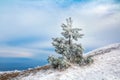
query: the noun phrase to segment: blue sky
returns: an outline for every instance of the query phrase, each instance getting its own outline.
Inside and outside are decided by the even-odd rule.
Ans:
[[[86,34],[83,38],[78,41],[78,43],[82,43],[82,44],[86,51],[101,47],[109,44],[116,43],[120,42],[120,36],[119,38],[120,32],[120,1],[118,0],[0,0],[0,57],[17,57],[34,58],[38,58],[42,56],[43,55],[50,55],[55,53],[54,48],[51,44],[52,40],[50,39],[53,37],[61,36],[60,34],[62,30],[60,26],[61,26],[61,23],[64,23],[66,18],[71,17],[72,17],[73,21],[74,27],[78,27],[83,29],[82,33]]]

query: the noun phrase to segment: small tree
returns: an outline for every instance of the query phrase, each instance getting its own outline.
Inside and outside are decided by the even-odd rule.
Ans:
[[[53,38],[52,37],[53,41],[52,43],[55,48],[55,51],[59,54],[63,56],[61,57],[57,57],[57,58],[53,56],[49,56],[48,61],[54,68],[60,68],[58,69],[66,68],[70,66],[70,62],[71,63],[83,64],[85,60],[84,61],[83,54],[83,49],[81,45],[82,44],[77,44],[72,41],[76,41],[79,39],[77,38],[82,38],[83,34],[80,34],[79,31],[83,30],[78,28],[73,28],[72,23],[72,22],[71,18],[69,18],[67,19],[66,20],[67,23],[66,24],[62,24],[62,26],[61,26],[63,30],[63,32],[61,34],[64,36],[62,37],[57,38]]]

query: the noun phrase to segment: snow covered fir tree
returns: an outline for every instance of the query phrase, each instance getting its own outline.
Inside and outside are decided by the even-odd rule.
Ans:
[[[55,48],[56,53],[60,54],[61,55],[60,57],[50,56],[48,57],[48,61],[51,65],[53,68],[61,69],[65,69],[69,67],[70,66],[72,65],[70,64],[77,64],[82,65],[93,62],[94,61],[90,58],[92,57],[84,58],[83,55],[83,49],[81,45],[82,44],[77,44],[74,42],[78,40],[78,38],[82,38],[83,34],[79,33],[79,31],[83,30],[78,28],[73,28],[72,22],[71,18],[70,18],[66,19],[67,24],[66,22],[66,24],[62,24],[61,26],[63,30],[63,32],[61,33],[63,36],[64,37],[52,38],[53,42],[52,43]]]

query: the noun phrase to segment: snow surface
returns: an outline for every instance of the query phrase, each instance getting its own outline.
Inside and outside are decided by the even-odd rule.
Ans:
[[[15,71],[0,71],[0,75],[6,73],[11,73],[22,72],[18,70],[13,70]]]
[[[84,55],[87,56],[93,56],[91,57],[95,60],[94,61],[92,64],[85,66],[80,66],[74,65],[67,69],[68,70],[62,71],[50,69],[46,70],[41,70],[35,73],[29,73],[29,75],[25,76],[26,75],[19,76],[16,78],[10,80],[120,80],[120,43],[118,43],[116,44],[111,45],[98,49],[97,49],[91,52],[89,52],[89,54]]]

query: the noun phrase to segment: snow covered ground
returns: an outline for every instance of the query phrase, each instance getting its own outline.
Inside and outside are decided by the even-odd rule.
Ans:
[[[101,48],[97,49],[91,52],[89,52],[89,54],[84,55],[87,56],[92,56],[90,55],[94,56],[92,58],[94,59],[94,63],[90,65],[85,66],[81,66],[81,67],[73,65],[73,66],[64,71],[52,70],[54,69],[41,70],[35,73],[32,72],[25,76],[26,75],[19,76],[13,79],[10,80],[120,80],[120,43],[118,43],[116,44],[111,45]]]
[[[49,66],[39,67],[34,69],[30,69],[26,71],[22,71],[20,72],[16,71],[18,72],[17,77],[10,79],[11,80],[120,80],[120,43],[115,43],[117,44],[114,44],[101,48],[95,50],[88,53],[84,55],[84,57],[89,56],[93,56],[91,57],[95,60],[94,61],[92,64],[85,66],[80,66],[74,65],[67,69],[67,70],[62,71],[56,70],[52,70],[54,69],[49,68]],[[8,73],[10,73],[9,71]],[[2,74],[1,72],[0,74]],[[6,80],[5,78],[4,80]]]

